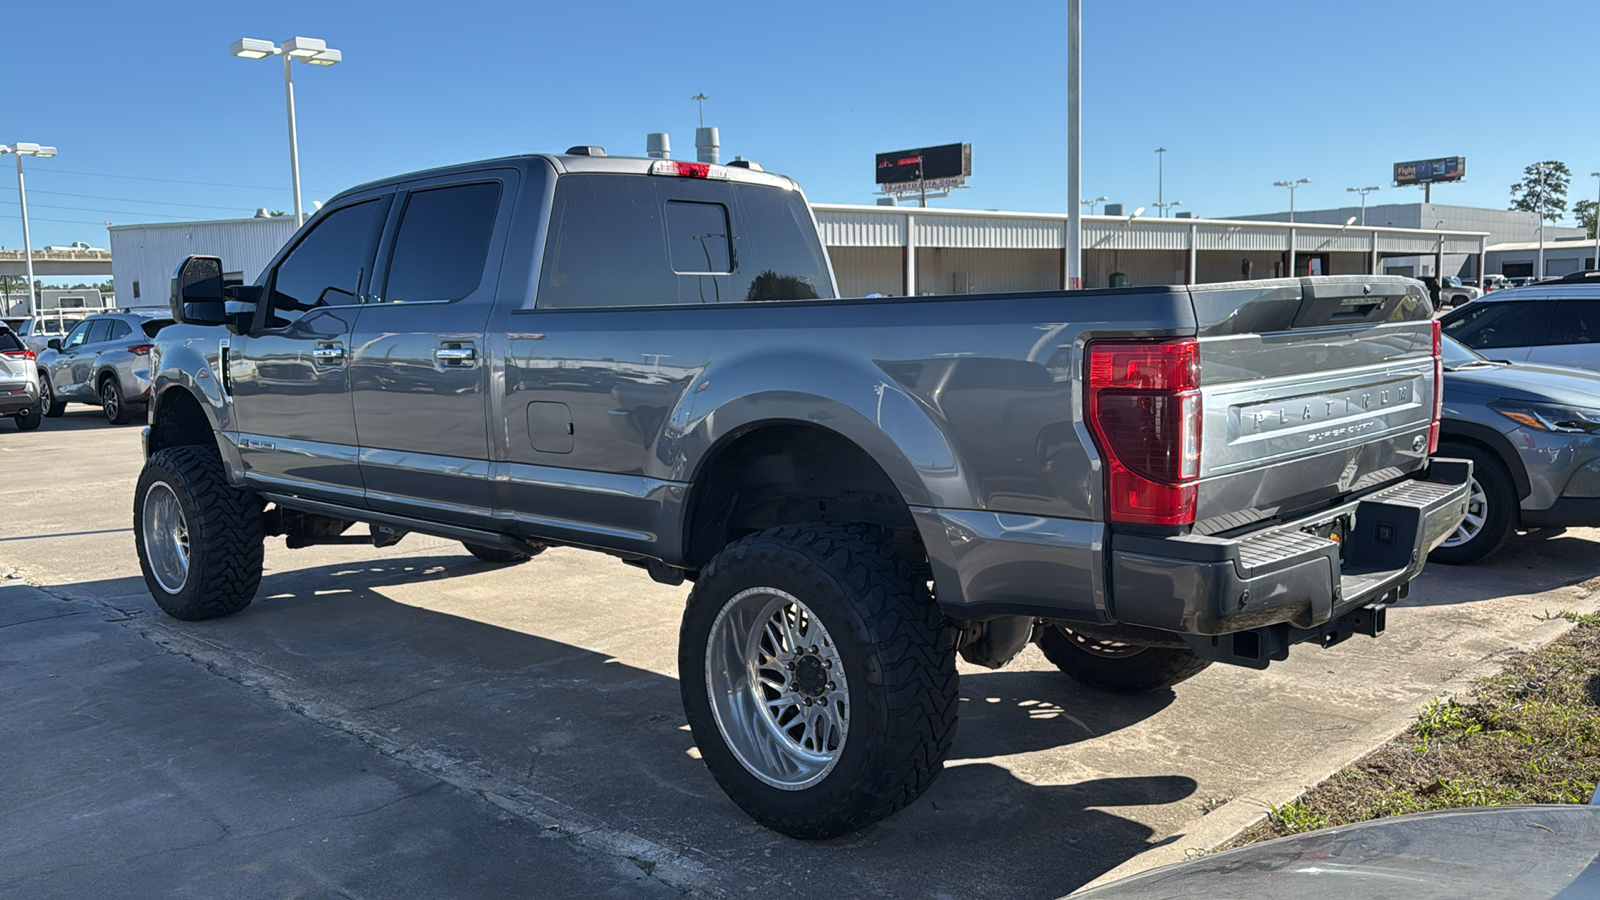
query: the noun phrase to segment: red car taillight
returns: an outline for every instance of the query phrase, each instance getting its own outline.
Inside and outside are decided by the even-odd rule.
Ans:
[[[1442,328],[1439,319],[1433,319],[1432,324],[1432,349],[1434,360],[1434,402],[1428,442],[1428,452],[1430,456],[1437,452],[1440,442],[1443,399]]]
[[[154,347],[153,343],[133,346],[127,348],[128,352],[140,356],[148,355]]]
[[[27,360],[36,360],[36,355],[34,351],[27,349],[13,350],[0,351],[0,356],[4,356],[8,358]]]
[[[1198,344],[1193,338],[1154,343],[1108,342],[1090,344],[1086,393],[1087,419],[1106,468],[1106,515],[1111,523],[1172,526],[1194,523],[1201,442]]]

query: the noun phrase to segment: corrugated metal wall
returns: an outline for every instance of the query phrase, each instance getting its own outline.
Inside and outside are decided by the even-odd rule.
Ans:
[[[917,294],[933,294],[1061,290],[1063,271],[1061,251],[1045,249],[986,249],[921,247],[916,252]]]
[[[872,293],[898,296],[904,294],[904,249],[899,247],[830,247],[828,252],[834,268],[839,297],[862,297]]]
[[[957,217],[941,216],[925,216],[914,219],[918,247],[951,247],[993,249],[1062,249],[1065,241],[1064,223],[1048,220],[974,215]]]
[[[1128,275],[1128,286],[1184,284],[1188,252],[1171,250],[1161,251],[1143,250],[1131,252],[1097,249],[1085,249],[1083,269],[1086,289],[1110,287],[1110,275],[1116,271]]]
[[[226,273],[242,273],[244,283],[251,283],[296,229],[292,216],[270,218],[151,226],[124,226],[109,228],[113,266],[113,277],[119,305],[125,307],[167,306],[172,272],[185,256],[192,254],[215,255],[221,257]],[[139,297],[134,296],[136,283]]]
[[[863,210],[858,211],[825,210],[817,209],[815,213],[824,245],[830,247],[903,247],[905,243],[905,218],[899,214]]]

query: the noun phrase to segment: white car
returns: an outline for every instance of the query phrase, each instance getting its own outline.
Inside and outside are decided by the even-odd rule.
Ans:
[[[40,404],[40,384],[37,373],[35,354],[24,346],[20,338],[5,323],[0,323],[0,417],[12,417],[20,430],[29,431],[38,428],[42,419],[42,410]]]
[[[1583,272],[1546,282],[1491,293],[1440,317],[1444,334],[1491,359],[1573,367],[1600,372],[1600,272]]]

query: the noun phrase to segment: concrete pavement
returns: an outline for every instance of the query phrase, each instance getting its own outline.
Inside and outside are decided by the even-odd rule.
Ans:
[[[524,844],[523,896],[568,885],[558,864],[546,880],[541,847],[559,846],[594,883],[578,893],[800,896],[817,891],[884,896],[1057,897],[1164,841],[1179,847],[1218,806],[1236,811],[1305,776],[1307,762],[1368,747],[1374,724],[1412,709],[1455,675],[1539,633],[1543,613],[1600,606],[1585,582],[1600,573],[1594,529],[1517,540],[1485,565],[1455,570],[1431,566],[1378,641],[1358,637],[1328,651],[1303,647],[1265,673],[1217,666],[1168,693],[1124,699],[1075,686],[1033,650],[999,673],[963,667],[961,727],[946,775],[914,806],[863,833],[819,845],[796,842],[756,827],[724,798],[700,763],[680,712],[675,672],[676,625],[686,593],[598,555],[559,549],[509,569],[479,563],[451,542],[413,536],[386,551],[343,546],[291,551],[270,540],[267,577],[255,605],[228,620],[185,624],[160,616],[140,581],[130,529],[132,484],[139,468],[137,428],[112,429],[85,410],[30,434],[0,433],[0,560],[55,600],[18,588],[0,592],[0,614],[32,602],[63,611],[24,625],[29,642],[58,648],[38,665],[66,669],[83,653],[103,669],[129,659],[93,696],[127,691],[247,702],[208,730],[207,717],[153,704],[128,732],[107,731],[99,754],[121,749],[125,779],[153,797],[172,770],[163,756],[136,753],[141,730],[203,735],[218,748],[194,758],[216,786],[269,783],[320,786],[306,807],[344,830],[326,855],[278,853],[267,843],[214,844],[198,852],[281,871],[284,882],[239,881],[241,895],[276,895],[275,884],[326,884],[359,896],[405,893],[406,880],[468,860],[492,880]],[[371,808],[390,799],[449,806],[439,852],[395,857],[395,865],[359,866],[382,843],[389,814]],[[54,771],[44,767],[18,778],[37,819],[0,818],[0,849],[78,815],[61,786],[31,786]],[[30,845],[29,872],[78,871],[81,878],[116,879],[129,869],[116,855],[75,854],[58,841]],[[77,741],[65,733],[14,753],[8,738],[0,758],[54,756],[105,792],[98,756],[68,754]],[[302,730],[351,745],[326,759],[293,742],[294,752],[260,753],[251,729]],[[0,691],[16,692],[40,718],[78,708],[84,698],[14,682],[22,668],[0,667]],[[134,808],[116,807],[99,827],[110,841],[151,840]],[[363,753],[387,767],[384,792],[335,778]],[[222,861],[192,876],[196,894],[226,882]],[[215,808],[249,818],[251,797],[214,802]],[[496,896],[512,879],[442,894]],[[150,850],[176,854],[186,838],[175,830]],[[0,629],[0,653],[11,653],[23,631]],[[162,893],[191,882],[163,869]],[[92,643],[73,636],[90,624],[106,632]]]

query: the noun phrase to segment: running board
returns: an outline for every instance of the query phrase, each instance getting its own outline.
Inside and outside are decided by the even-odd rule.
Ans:
[[[405,516],[349,507],[338,504],[267,492],[260,495],[272,503],[302,512],[318,514],[334,518],[366,523],[376,529],[385,529],[391,532],[412,532],[469,543],[501,547],[521,552],[538,552],[539,546],[501,533],[416,519]],[[354,540],[327,541],[331,543],[362,543],[375,542],[373,537],[348,536]]]

